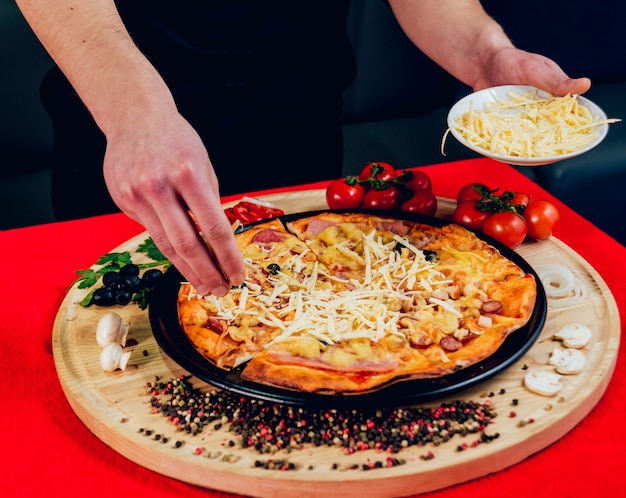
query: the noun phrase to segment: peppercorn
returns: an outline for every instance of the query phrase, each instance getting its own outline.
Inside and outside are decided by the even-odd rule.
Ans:
[[[366,410],[310,409],[265,402],[222,391],[215,390],[204,392],[193,387],[187,375],[159,383],[157,395],[154,385],[148,385],[152,408],[167,418],[177,430],[193,436],[200,434],[210,424],[214,422],[213,429],[217,431],[226,428],[240,443],[242,448],[252,448],[260,454],[273,454],[281,450],[292,451],[307,443],[316,446],[340,447],[347,454],[370,449],[396,454],[411,446],[431,444],[436,446],[459,435],[482,432],[496,414],[489,399],[481,403],[458,400],[432,408],[421,407]],[[231,439],[227,444],[232,447],[237,443]],[[484,437],[482,441],[490,441],[491,437]],[[179,440],[174,447],[183,445]]]

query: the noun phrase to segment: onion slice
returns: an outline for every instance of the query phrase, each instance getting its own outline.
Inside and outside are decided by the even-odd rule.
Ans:
[[[556,307],[565,307],[574,306],[584,301],[587,297],[587,289],[584,283],[568,268],[563,265],[557,264],[547,264],[536,268],[537,274],[544,287],[550,305]]]
[[[542,265],[537,269],[537,273],[544,286],[546,293],[548,297],[563,297],[569,295],[574,290],[575,278],[573,274],[569,269],[562,265],[554,264]]]

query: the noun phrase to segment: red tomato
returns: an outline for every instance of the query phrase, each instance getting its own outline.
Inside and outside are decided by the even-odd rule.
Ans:
[[[343,179],[338,179],[331,182],[328,186],[326,192],[326,199],[328,206],[332,209],[353,209],[361,207],[362,202],[365,194],[365,188],[358,184],[350,185]]]
[[[401,198],[400,192],[395,186],[388,186],[382,190],[370,189],[366,192],[361,206],[366,209],[374,209],[389,210],[398,208]]]
[[[408,174],[412,178],[401,181],[413,191],[424,190],[432,190],[432,185],[430,177],[422,171],[418,170],[408,170],[400,175]]]
[[[459,191],[457,195],[457,203],[460,203],[464,201],[472,200],[476,201],[480,200],[482,196],[476,189],[476,187],[481,187],[488,190],[488,187],[481,183],[474,182],[464,185]]]
[[[397,173],[395,169],[391,164],[384,162],[372,162],[363,167],[357,178],[361,181],[367,180],[369,179],[390,180],[396,177]]]
[[[560,213],[554,204],[546,200],[537,200],[531,202],[524,211],[524,218],[528,227],[528,235],[533,238],[539,240],[547,238],[552,235],[554,227],[560,219]]]
[[[491,214],[489,211],[482,211],[476,208],[476,201],[470,201],[461,201],[454,210],[453,217],[454,222],[463,225],[476,231],[482,230],[484,223]]]
[[[528,206],[530,204],[531,200],[530,196],[528,194],[521,192],[515,192],[513,197],[512,198],[509,202],[511,204],[524,206]]]
[[[527,226],[523,217],[515,213],[508,211],[493,213],[485,222],[482,229],[485,234],[501,242],[510,248],[514,248],[523,242],[527,234]]]
[[[429,190],[425,189],[421,189],[415,191],[412,197],[403,202],[400,207],[402,211],[432,216],[437,212],[437,200],[435,195]]]

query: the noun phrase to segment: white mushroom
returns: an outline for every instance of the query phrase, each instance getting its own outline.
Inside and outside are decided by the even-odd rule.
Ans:
[[[118,369],[125,370],[131,355],[131,351],[124,351],[121,345],[116,342],[111,342],[101,350],[100,361],[101,366],[105,372],[112,372]]]
[[[116,312],[108,312],[99,320],[96,331],[96,339],[99,345],[103,348],[113,342],[118,343],[122,346],[125,346],[129,328],[129,324],[122,321],[121,317]]]
[[[542,370],[533,370],[535,371],[530,371],[525,375],[524,382],[527,388],[538,394],[546,396],[554,396],[561,390],[562,386],[560,382],[561,376],[558,374],[553,372]]]
[[[583,369],[585,365],[585,355],[579,350],[570,348],[564,349],[555,347],[549,360],[549,364],[555,366],[557,372],[565,375],[576,374],[580,373]]]
[[[579,349],[584,347],[591,341],[591,331],[587,326],[575,323],[574,324],[566,325],[554,335],[555,339],[564,341],[562,342],[566,347]]]

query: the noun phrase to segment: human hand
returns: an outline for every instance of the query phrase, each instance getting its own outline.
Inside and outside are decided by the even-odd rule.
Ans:
[[[474,91],[494,86],[510,84],[530,85],[541,89],[554,95],[561,96],[568,94],[582,94],[590,89],[591,83],[588,78],[570,78],[560,67],[556,62],[544,56],[534,53],[527,52],[513,47],[506,47],[495,52],[486,61],[473,86]]]
[[[179,114],[175,113],[158,120],[141,119],[141,125],[107,135],[107,149],[104,162],[104,175],[111,196],[120,209],[147,229],[157,246],[190,283],[202,294],[212,293],[219,296],[226,294],[231,286],[243,283],[246,274],[242,257],[235,242],[231,227],[221,207],[217,180],[204,145],[195,131]],[[188,211],[192,211],[210,248],[203,242]]]

